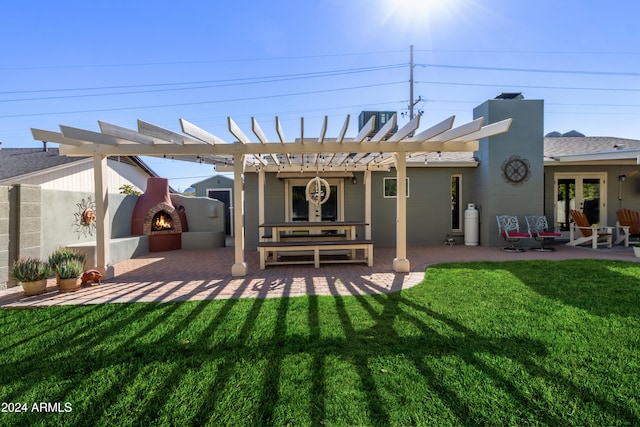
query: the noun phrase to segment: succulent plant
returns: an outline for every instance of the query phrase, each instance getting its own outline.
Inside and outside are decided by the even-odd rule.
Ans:
[[[12,264],[10,272],[11,276],[16,280],[20,282],[32,282],[48,278],[52,273],[51,266],[46,262],[37,258],[29,257],[27,258],[20,258]]]
[[[63,259],[57,266],[57,272],[60,279],[69,279],[78,278],[82,275],[84,268],[84,262],[79,259]]]
[[[87,255],[83,253],[73,249],[65,248],[60,247],[53,252],[49,257],[48,261],[54,271],[58,272],[59,266],[63,261],[70,260],[79,260],[83,266]]]

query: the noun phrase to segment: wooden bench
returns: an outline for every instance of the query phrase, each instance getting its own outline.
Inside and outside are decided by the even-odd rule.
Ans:
[[[306,233],[304,234],[300,234],[280,233],[279,240],[282,241],[289,240],[293,241],[308,240],[333,240],[346,239],[347,237],[346,233],[333,233],[311,234]],[[274,235],[268,233],[262,236],[263,239],[272,240]]]
[[[260,255],[260,268],[265,269],[267,265],[292,264],[306,264],[313,263],[315,268],[319,268],[321,262],[342,263],[357,263],[364,262],[369,266],[373,266],[373,241],[369,240],[339,240],[327,241],[319,240],[317,241],[279,242],[262,242],[258,244]],[[355,250],[362,249],[364,252],[364,259],[358,259],[353,256],[347,259],[321,259],[320,255],[321,251],[339,250],[340,249],[350,250],[355,254]],[[278,260],[278,253],[285,252],[298,252],[301,251],[313,251],[313,260]],[[273,260],[268,260],[270,254],[273,254]]]

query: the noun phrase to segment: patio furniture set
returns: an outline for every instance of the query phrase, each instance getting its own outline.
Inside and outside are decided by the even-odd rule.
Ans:
[[[585,214],[577,210],[570,210],[571,222],[569,232],[569,240],[566,244],[572,246],[590,244],[592,248],[597,249],[599,245],[604,245],[609,248],[613,246],[614,227],[617,237],[614,244],[623,244],[627,248],[630,242],[630,238],[640,242],[640,213],[626,208],[616,212],[617,222],[615,227],[590,224]],[[534,215],[525,216],[526,230],[520,227],[517,215],[497,215],[498,231],[509,245],[501,250],[509,252],[521,252],[525,249],[516,245],[521,239],[533,239],[539,241],[541,245],[530,248],[539,251],[552,251],[555,249],[549,246],[550,242],[564,236],[557,228],[550,229],[546,216]]]
[[[315,268],[319,268],[320,264],[325,262],[338,263],[365,263],[369,266],[373,266],[373,240],[356,240],[356,227],[368,225],[364,222],[344,221],[303,222],[264,223],[259,227],[272,230],[264,234],[262,240],[258,245],[260,256],[260,268],[265,269],[267,265],[296,264],[306,264],[313,263]],[[358,250],[362,250],[362,257],[358,257]]]

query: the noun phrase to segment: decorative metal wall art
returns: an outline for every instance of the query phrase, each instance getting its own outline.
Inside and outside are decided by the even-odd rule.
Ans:
[[[531,174],[530,169],[530,162],[526,159],[524,159],[517,155],[513,155],[502,164],[503,177],[504,177],[506,181],[514,185],[519,185],[528,180]]]
[[[76,204],[78,211],[74,215],[75,219],[72,225],[75,227],[75,232],[78,236],[78,240],[81,237],[93,236],[96,229],[96,207],[91,195],[86,199],[81,199],[81,202]]]

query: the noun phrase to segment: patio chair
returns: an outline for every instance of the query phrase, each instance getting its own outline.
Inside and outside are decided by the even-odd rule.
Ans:
[[[612,248],[612,231],[613,227],[600,227],[591,225],[583,212],[571,209],[570,211],[570,215],[573,221],[570,227],[570,240],[566,245],[575,246],[591,242],[592,248],[597,249],[599,244],[606,244],[608,248]],[[579,230],[579,236],[577,236],[576,229]]]
[[[525,216],[529,233],[531,237],[540,242],[540,246],[531,248],[532,250],[541,251],[555,251],[555,248],[550,247],[549,243],[557,238],[562,237],[562,234],[556,229],[552,230],[551,231],[547,221],[546,216],[534,215]]]
[[[517,216],[511,215],[496,215],[499,233],[509,245],[501,250],[508,252],[524,252],[523,248],[515,245],[522,239],[525,238],[531,238],[531,235],[527,232],[520,231],[518,220]]]
[[[640,213],[626,208],[616,211],[617,218],[617,222],[616,226],[617,230],[617,238],[614,244],[619,244],[623,242],[625,247],[628,247],[630,238],[640,240]]]

